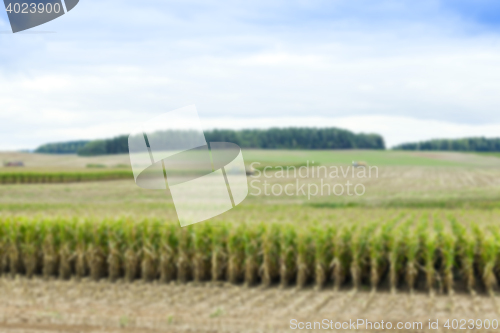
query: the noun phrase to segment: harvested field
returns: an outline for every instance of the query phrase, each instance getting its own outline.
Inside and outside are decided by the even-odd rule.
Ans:
[[[130,167],[130,159],[128,155],[129,154],[106,155],[83,157],[72,154],[46,154],[32,153],[10,152],[0,152],[0,160],[5,161],[22,161],[25,166],[30,169],[47,169],[49,168],[59,170],[84,168],[90,164],[99,164],[111,168],[118,166],[126,166]],[[0,169],[10,169],[8,168],[3,168],[0,165]]]
[[[398,330],[392,329],[367,330],[363,325],[356,332],[392,332],[396,331],[415,332],[457,331],[444,329],[445,321],[456,319],[492,320],[498,317],[497,298],[478,296],[472,297],[465,295],[437,296],[432,300],[425,294],[398,294],[359,292],[336,292],[332,290],[316,291],[311,289],[299,290],[292,288],[246,288],[223,283],[169,284],[118,281],[114,283],[104,281],[96,282],[85,279],[78,281],[44,280],[40,278],[29,279],[18,277],[14,279],[0,277],[0,332],[96,332],[172,332],[176,333],[187,332],[215,333],[220,332],[256,333],[265,332],[290,332],[290,320],[295,319],[299,322],[320,322],[324,319],[340,322],[359,319],[389,322],[395,327],[399,323],[410,323],[415,328]],[[439,320],[439,330],[428,330],[428,320]],[[492,332],[498,330],[482,328],[467,330],[471,332]],[[422,330],[416,327],[417,322],[422,323]]]

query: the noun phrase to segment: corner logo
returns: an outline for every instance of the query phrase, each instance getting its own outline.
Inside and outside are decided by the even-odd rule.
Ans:
[[[136,184],[142,188],[149,189],[165,189],[169,188],[181,226],[185,226],[206,220],[226,212],[243,201],[248,194],[248,187],[244,162],[240,147],[235,144],[226,142],[206,142],[198,114],[195,106],[188,106],[156,117],[142,124],[142,126],[129,135],[128,141],[130,160]],[[189,127],[189,130],[178,130],[179,127]]]
[[[61,16],[73,9],[78,4],[79,0],[59,0],[4,0],[5,6],[13,33],[14,33],[32,28],[48,22]]]

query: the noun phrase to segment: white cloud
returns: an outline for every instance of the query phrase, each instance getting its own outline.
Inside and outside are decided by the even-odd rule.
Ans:
[[[293,66],[298,66],[304,68],[314,68],[319,69],[327,67],[327,63],[325,63],[324,58],[320,56],[312,54],[313,55],[308,55],[294,54],[282,52],[278,52],[274,53],[265,53],[253,55],[246,58],[244,58],[237,62],[237,65],[261,67],[264,66],[282,66],[286,67]]]
[[[243,119],[246,127],[267,123],[272,119],[281,124],[301,125],[318,123],[383,134],[389,145],[433,137],[464,136],[468,133],[495,135],[496,127],[490,124],[500,123],[500,114],[497,109],[500,104],[500,57],[499,38],[494,30],[467,35],[463,30],[473,24],[440,11],[434,1],[425,1],[416,9],[387,0],[378,5],[369,2],[361,9],[347,2],[316,3],[290,2],[220,3],[146,1],[142,3],[89,0],[81,3],[67,15],[44,26],[41,30],[56,30],[56,34],[36,35],[0,35],[0,148],[32,148],[49,141],[111,136],[125,133],[129,125],[186,105],[196,104],[203,119]]]

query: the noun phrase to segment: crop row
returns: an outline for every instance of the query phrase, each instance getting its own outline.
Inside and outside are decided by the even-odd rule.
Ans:
[[[65,183],[91,181],[111,180],[122,179],[132,179],[133,176],[130,170],[109,170],[89,171],[83,170],[81,171],[4,171],[0,172],[0,184],[16,184],[39,183]]]
[[[257,223],[233,222],[201,223],[181,229],[177,223],[151,219],[137,221],[126,218],[95,220],[87,219],[6,217],[0,218],[0,269],[2,274],[57,276],[62,279],[89,276],[93,279],[107,278],[113,281],[122,278],[129,281],[136,279],[185,282],[190,281],[225,281],[250,285],[262,284],[266,286],[273,284],[302,287],[313,285],[317,288],[365,288],[398,290],[441,290],[451,293],[456,290],[493,292],[500,269],[500,230],[495,223],[476,223],[473,218],[431,212],[417,213],[399,212],[382,219],[339,219],[335,221],[311,221],[304,224],[280,222]]]

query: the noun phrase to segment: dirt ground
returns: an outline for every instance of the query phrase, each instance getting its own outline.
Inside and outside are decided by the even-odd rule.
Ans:
[[[295,318],[298,322],[321,322],[324,318],[333,323],[361,319],[386,323],[390,321],[395,327],[398,322],[422,322],[422,329],[373,329],[368,331],[373,332],[389,331],[396,332],[437,332],[454,331],[443,327],[447,319],[499,319],[495,298],[487,296],[470,296],[466,294],[430,296],[426,293],[411,295],[406,293],[395,294],[345,291],[337,292],[330,290],[317,291],[310,289],[304,290],[254,287],[250,288],[225,284],[164,284],[138,282],[133,283],[98,281],[68,281],[1,277],[0,282],[0,332],[152,332],[198,332],[202,333],[231,332],[288,332],[299,331],[290,328],[290,321]],[[428,329],[429,319],[439,319],[439,330]],[[367,331],[361,324],[358,330],[349,330],[360,332]],[[329,331],[348,331],[334,328]],[[303,329],[308,332],[316,331]]]

